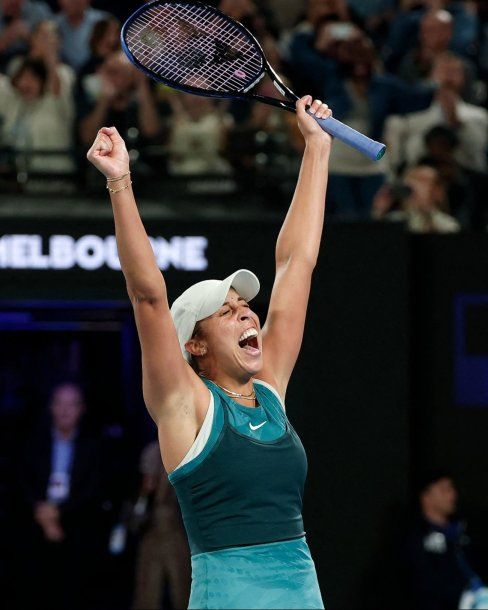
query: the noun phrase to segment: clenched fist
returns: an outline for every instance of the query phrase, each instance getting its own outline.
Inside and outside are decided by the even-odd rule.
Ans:
[[[109,179],[117,178],[125,174],[129,171],[129,157],[125,143],[115,127],[104,127],[100,129],[94,142],[87,154],[87,159],[102,173]]]

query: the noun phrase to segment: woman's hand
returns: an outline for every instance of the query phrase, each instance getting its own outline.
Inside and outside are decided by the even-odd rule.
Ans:
[[[332,113],[327,104],[323,103],[319,100],[312,101],[312,96],[305,96],[296,102],[298,121],[298,125],[304,138],[307,143],[313,140],[326,144],[330,146],[332,141],[332,137],[324,131],[317,122],[307,111],[307,106],[310,106],[309,111],[318,118],[325,119],[332,117]]]
[[[124,141],[115,127],[104,127],[100,129],[94,142],[87,154],[87,159],[107,178],[117,178],[125,174],[129,171],[129,156]]]

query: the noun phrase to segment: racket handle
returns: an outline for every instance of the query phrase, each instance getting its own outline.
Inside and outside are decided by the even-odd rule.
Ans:
[[[368,157],[375,161],[380,160],[384,155],[386,151],[386,145],[382,143],[373,140],[332,117],[325,119],[319,119],[309,112],[319,124],[324,131],[337,138],[352,147],[356,149]]]

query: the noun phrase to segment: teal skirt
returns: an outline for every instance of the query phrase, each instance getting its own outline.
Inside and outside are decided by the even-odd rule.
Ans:
[[[192,557],[192,584],[189,609],[296,609],[324,609],[314,564],[305,538],[295,540],[243,547],[236,547],[213,552],[197,554]]]

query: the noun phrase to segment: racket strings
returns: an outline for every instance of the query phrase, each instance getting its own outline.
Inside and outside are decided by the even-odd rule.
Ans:
[[[235,25],[219,14],[201,6],[172,3],[158,5],[143,12],[132,22],[127,32],[126,41],[129,49],[140,64],[164,79],[184,85],[206,90],[229,92],[243,91],[259,78],[263,70],[263,61],[260,53],[251,39]]]

